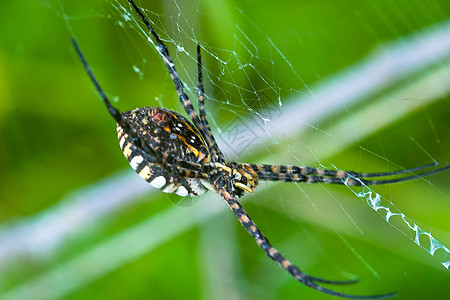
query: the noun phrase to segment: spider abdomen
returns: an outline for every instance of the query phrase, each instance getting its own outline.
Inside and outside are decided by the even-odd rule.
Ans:
[[[156,107],[145,107],[122,113],[122,116],[129,122],[130,126],[148,146],[156,152],[164,153],[169,159],[189,162],[192,163],[205,163],[210,161],[210,156],[209,151],[198,131],[182,116],[172,111]],[[164,167],[160,165],[155,157],[151,153],[147,153],[135,145],[128,135],[123,132],[123,128],[119,126],[117,128],[120,147],[131,166],[140,176],[154,187],[166,193],[173,193],[183,196],[197,196],[202,194],[207,190],[201,179],[179,177],[179,176],[169,173]]]

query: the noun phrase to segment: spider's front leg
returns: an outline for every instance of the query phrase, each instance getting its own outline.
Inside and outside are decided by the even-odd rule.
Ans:
[[[248,165],[258,176],[260,180],[267,181],[275,181],[301,183],[301,182],[310,183],[316,183],[335,184],[352,186],[373,185],[389,184],[411,180],[431,175],[450,169],[449,165],[438,168],[436,163],[421,166],[409,169],[395,171],[372,173],[363,173],[351,171],[347,171],[323,169],[313,167],[286,165],[252,164],[245,164],[233,163],[237,165]],[[380,177],[386,177],[383,179],[375,179]],[[418,170],[422,173],[415,174]]]

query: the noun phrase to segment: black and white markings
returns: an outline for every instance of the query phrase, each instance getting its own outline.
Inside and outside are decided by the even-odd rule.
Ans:
[[[161,188],[165,186],[167,181],[166,180],[164,176],[159,176],[155,178],[149,183],[155,188],[161,190]]]
[[[130,124],[143,139],[150,144],[153,149],[160,149],[168,152],[168,155],[175,155],[180,156],[189,161],[193,161],[197,163],[201,161],[209,161],[209,153],[200,135],[185,118],[171,111],[158,108],[147,107],[123,113],[123,116],[130,121]],[[127,134],[124,134],[122,127],[118,126],[117,129],[119,145],[130,165],[138,174],[142,178],[148,182],[153,187],[166,193],[174,193],[182,197],[189,196],[197,196],[202,194],[211,188],[210,184],[204,180],[192,178],[182,178],[176,177],[171,174],[164,168],[155,162],[151,155],[148,155],[143,151],[135,146]],[[178,147],[169,147],[166,145],[169,139],[171,144]]]

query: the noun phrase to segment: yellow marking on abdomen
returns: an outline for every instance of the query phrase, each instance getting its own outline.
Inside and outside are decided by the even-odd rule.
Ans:
[[[196,148],[192,146],[187,143],[185,138],[184,137],[173,132],[167,127],[163,127],[166,131],[170,133],[175,135],[176,136],[181,140],[182,140],[187,147],[193,152],[195,156],[199,156],[200,153],[199,152]]]
[[[132,143],[128,143],[125,147],[123,151],[124,154],[127,159],[131,156],[132,152],[131,147],[132,147]]]
[[[152,174],[150,167],[147,164],[138,174],[140,177],[147,181],[151,176]]]

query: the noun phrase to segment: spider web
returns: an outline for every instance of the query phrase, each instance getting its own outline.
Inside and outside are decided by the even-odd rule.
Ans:
[[[308,21],[289,21],[283,29],[271,31],[249,8],[237,4],[187,3],[180,1],[164,1],[160,8],[144,2],[140,3],[155,29],[168,46],[177,69],[194,104],[197,84],[195,46],[198,42],[202,47],[207,108],[213,132],[228,160],[248,162],[305,165],[331,169],[370,172],[402,170],[430,163],[448,164],[447,133],[434,111],[442,110],[448,114],[449,76],[450,25],[436,14],[422,17],[431,21],[414,29],[405,16],[408,29],[388,39],[378,37],[372,22],[361,19],[359,31],[370,36],[371,43],[359,57],[350,59],[341,47],[332,46],[341,42],[330,35],[332,27],[351,24],[346,18],[361,18],[356,7],[332,23],[310,29]],[[383,278],[376,263],[367,259],[363,248],[353,239],[356,235],[378,249],[379,242],[389,244],[399,238],[386,227],[376,228],[384,220],[404,236],[434,257],[433,262],[450,268],[450,254],[443,230],[449,231],[435,216],[435,201],[449,201],[448,190],[444,189],[449,176],[445,173],[399,185],[382,187],[340,187],[263,183],[254,195],[242,199],[251,212],[260,212],[257,222],[272,241],[282,231],[291,230],[298,233],[273,246],[282,251],[292,245],[303,251],[308,245],[298,245],[298,240],[305,238],[320,250],[322,241],[315,238],[314,226],[325,228],[376,278]],[[106,1],[84,13],[71,11],[70,3],[60,2],[57,6],[71,33],[78,39],[103,87],[121,110],[144,106],[160,106],[182,112],[169,77],[145,28],[125,1]],[[28,298],[39,287],[49,285],[59,287],[45,293],[50,298],[60,298],[136,259],[186,230],[205,222],[232,241],[238,239],[228,228],[235,224],[221,219],[212,221],[224,208],[216,196],[209,194],[193,205],[172,195],[164,196],[183,206],[188,206],[184,211],[174,207],[132,226],[71,260],[32,279],[1,296],[6,299]],[[65,232],[81,231],[90,220],[102,217],[127,206],[148,193],[148,188],[137,175],[126,172],[70,194],[62,200],[59,208],[50,209],[33,219],[5,230],[0,237],[17,237],[33,228],[37,234],[46,228],[46,239],[28,240],[0,251],[3,262],[20,248],[46,256],[61,245]],[[106,27],[112,27],[118,54],[114,63],[126,65],[129,90],[125,93],[109,81],[101,67],[112,62],[100,62],[94,50],[97,37],[82,25],[93,19]],[[208,246],[208,229],[200,229],[204,239],[198,244],[214,249],[202,253],[239,251],[228,243],[215,240]],[[293,224],[286,228],[271,229],[279,219]],[[367,205],[379,214],[374,223],[364,222],[371,214]],[[339,268],[332,255],[324,254],[335,273]],[[62,208],[78,218],[62,221]],[[390,31],[400,30],[400,26],[385,20]],[[202,271],[211,276],[218,270],[205,266]],[[86,272],[94,261],[98,267],[96,271]],[[376,5],[362,10],[380,12]],[[117,260],[107,259],[108,253],[116,253]],[[227,264],[222,262],[220,272],[227,273]],[[148,232],[157,232],[161,227],[165,230],[148,238]],[[288,219],[271,217],[271,213],[284,215]],[[405,269],[403,264],[391,261],[396,268]],[[341,63],[331,64],[328,54]],[[133,250],[120,245],[134,243]],[[389,257],[384,249],[379,250],[379,255]],[[83,278],[67,275],[85,273]],[[298,263],[302,268],[308,267],[307,262]],[[60,228],[49,234],[48,228]],[[314,260],[314,253],[304,254]],[[135,243],[145,235],[147,240]],[[400,7],[392,8],[400,15]],[[110,66],[109,71],[120,77]],[[261,268],[275,267],[263,264]]]
[[[255,24],[251,24],[260,35],[249,37],[242,28],[241,23],[251,23],[247,16],[237,8],[240,21],[235,24],[234,43],[232,50],[214,47],[207,42],[200,40],[179,2],[175,1],[172,5],[177,13],[172,16],[156,15],[157,21],[152,21],[158,32],[162,32],[166,43],[176,49],[173,55],[179,59],[183,78],[187,78],[186,87],[192,96],[196,93],[197,77],[192,72],[191,64],[182,64],[184,60],[196,61],[195,55],[186,50],[184,44],[191,45],[201,43],[205,57],[213,57],[213,66],[206,67],[206,80],[215,94],[207,96],[207,102],[220,102],[214,105],[222,112],[234,115],[234,119],[222,129],[217,114],[211,118],[220,141],[231,154],[233,160],[245,161],[264,143],[279,145],[287,143],[287,154],[294,158],[294,164],[306,165],[311,162],[319,167],[341,169],[334,165],[322,163],[317,149],[298,140],[315,158],[307,160],[298,157],[299,152],[295,150],[291,140],[301,136],[304,126],[311,128],[316,139],[333,137],[347,131],[348,121],[340,122],[331,129],[321,129],[317,124],[323,119],[333,119],[337,110],[345,108],[351,122],[360,124],[369,120],[371,128],[366,128],[348,138],[345,142],[358,146],[360,150],[379,157],[396,168],[400,167],[385,157],[385,153],[374,153],[360,145],[359,140],[372,133],[379,127],[394,121],[401,114],[406,114],[430,102],[438,100],[450,92],[448,87],[442,87],[423,95],[426,99],[407,106],[406,111],[393,113],[382,120],[379,116],[374,119],[372,110],[388,111],[394,103],[376,103],[372,107],[354,111],[352,106],[364,101],[374,93],[373,89],[382,89],[393,80],[399,80],[430,65],[438,64],[448,56],[449,42],[435,46],[450,33],[448,23],[439,24],[434,28],[429,28],[429,32],[412,34],[407,42],[402,41],[387,43],[369,55],[361,64],[366,68],[370,68],[369,82],[353,82],[362,71],[352,70],[345,74],[339,74],[325,87],[319,88],[307,85],[290,61],[276,43]],[[385,218],[392,225],[433,256],[439,253],[439,261],[447,270],[450,265],[450,250],[439,242],[428,232],[408,218],[393,202],[379,194],[369,187],[365,186],[359,190],[352,187],[352,192]],[[398,91],[394,91],[390,96],[394,98],[410,97],[408,93],[427,88],[427,83],[436,82],[447,85],[447,81],[440,79],[447,75],[448,68],[436,70],[437,75],[419,80]],[[146,29],[128,8],[119,2],[113,6],[126,23],[130,24],[156,48]],[[415,144],[424,153],[423,158],[439,163],[423,146]],[[276,62],[284,65],[288,75],[280,76]],[[173,29],[169,32],[158,24],[172,23]],[[355,87],[334,87],[341,82],[357,85]],[[133,69],[143,78],[142,69],[134,64]],[[338,94],[331,99],[325,100],[331,94],[329,88]],[[268,151],[268,160],[279,154]],[[284,77],[291,77],[296,84],[289,84]],[[151,11],[147,10],[149,18],[156,16]],[[270,53],[269,57],[261,56],[261,52]],[[406,228],[395,225],[402,221]],[[360,115],[368,114],[364,117],[354,116],[355,112]],[[362,122],[356,118],[368,118]],[[283,119],[288,120],[288,124],[283,124]],[[294,125],[292,120],[301,124]],[[219,70],[218,74],[210,70]],[[438,139],[435,145],[440,146]],[[426,241],[421,240],[426,235]],[[120,26],[125,25],[119,21]]]

